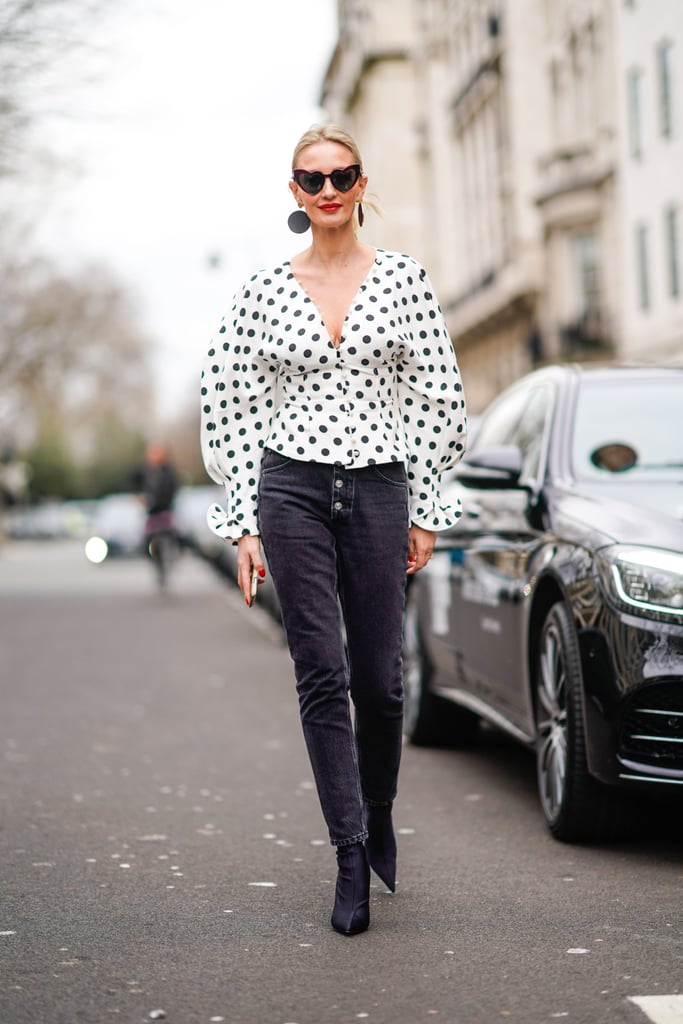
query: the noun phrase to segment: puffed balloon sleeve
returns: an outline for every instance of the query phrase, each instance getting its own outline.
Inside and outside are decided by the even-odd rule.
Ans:
[[[202,454],[207,472],[212,479],[226,488],[226,508],[212,505],[207,514],[208,525],[221,537],[235,541],[244,534],[257,534],[257,489],[264,443],[270,428],[277,368],[265,358],[260,346],[264,329],[264,318],[259,308],[260,296],[252,278],[237,294],[231,313],[221,321],[217,337],[211,344],[202,370],[201,381],[202,418],[201,439]]]
[[[455,524],[461,514],[460,504],[448,506],[441,502],[441,474],[456,465],[464,453],[466,441],[466,415],[464,394],[454,351],[444,318],[425,270],[412,260],[420,285],[412,287],[401,318],[404,328],[402,335],[403,349],[397,365],[398,404],[401,411],[406,442],[411,522],[428,530],[441,531]]]

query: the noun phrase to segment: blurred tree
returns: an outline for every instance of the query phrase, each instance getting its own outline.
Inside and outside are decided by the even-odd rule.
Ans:
[[[51,431],[56,422],[73,437],[77,448],[87,454],[87,434],[100,419],[114,409],[121,417],[130,416],[132,423],[143,423],[149,411],[149,397],[144,370],[148,342],[136,324],[135,310],[117,282],[104,269],[93,267],[70,279],[45,260],[34,260],[28,264],[0,267],[5,302],[0,307],[0,433],[24,444]]]
[[[99,421],[94,432],[94,447],[90,458],[83,468],[83,478],[82,493],[84,497],[100,497],[106,494],[131,490],[131,476],[134,469],[143,460],[146,443],[145,434],[124,422],[116,411],[110,410],[108,414]]]
[[[52,498],[70,499],[82,496],[82,478],[67,440],[62,433],[54,432],[39,438],[23,454],[28,467],[29,483],[29,493],[33,500]]]
[[[93,493],[124,480],[124,463],[138,458],[141,436],[152,413],[145,362],[148,343],[137,323],[136,311],[116,280],[104,268],[90,267],[73,276],[31,252],[31,232],[49,201],[48,182],[54,184],[55,172],[63,169],[45,148],[42,117],[66,116],[73,108],[73,90],[84,83],[104,51],[92,28],[121,7],[101,0],[0,0],[0,296],[0,437],[8,439],[31,462],[33,494],[68,496],[75,490]],[[33,179],[41,188],[28,202],[26,188]],[[79,63],[67,59],[82,50],[90,57]]]
[[[36,96],[49,99],[54,103],[55,89],[59,81],[59,70],[65,55],[84,45],[84,39],[96,16],[106,10],[105,0],[2,0],[0,7],[0,177],[18,175],[36,164],[36,141],[31,137],[30,128],[36,116]]]
[[[164,435],[167,439],[172,455],[174,464],[177,468],[185,484],[207,485],[211,482],[204,468],[199,441],[200,431],[200,420],[199,401],[181,410],[172,422],[167,425]]]
[[[151,403],[145,357],[150,344],[137,326],[135,309],[116,281],[103,268],[90,268],[74,278],[68,278],[45,259],[0,266],[4,302],[0,306],[0,436],[9,438],[22,449],[35,449],[41,457],[51,450],[66,473],[67,460],[57,457],[59,449],[50,442],[56,437],[63,439],[63,451],[68,450],[77,465],[93,465],[97,451],[105,444],[108,463],[113,467],[138,456],[139,440],[150,422]],[[74,487],[72,474],[65,474],[65,488]],[[58,493],[51,482],[49,494]],[[118,444],[122,451],[114,455]]]

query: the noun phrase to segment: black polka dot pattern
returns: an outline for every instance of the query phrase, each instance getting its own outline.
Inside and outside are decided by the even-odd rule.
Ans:
[[[390,461],[403,461],[407,468],[412,522],[431,530],[442,530],[454,524],[461,510],[441,504],[440,473],[456,464],[464,452],[466,436],[465,402],[456,360],[442,314],[424,269],[412,257],[377,249],[375,261],[349,308],[339,348],[333,345],[318,310],[292,274],[289,263],[255,274],[241,289],[208,352],[202,374],[202,450],[208,474],[227,489],[227,510],[214,505],[209,511],[209,523],[218,535],[233,540],[246,533],[257,533],[257,491],[263,448],[267,447],[293,459],[341,464],[350,469]]]

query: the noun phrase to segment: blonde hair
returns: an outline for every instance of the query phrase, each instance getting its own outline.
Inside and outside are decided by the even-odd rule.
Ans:
[[[363,163],[359,149],[353,137],[342,127],[334,124],[318,124],[310,127],[300,138],[294,150],[292,161],[292,171],[298,167],[298,160],[302,151],[309,146],[319,142],[328,141],[338,143],[349,149],[353,156],[353,162],[363,167]]]
[[[294,149],[292,160],[292,171],[297,168],[300,155],[304,149],[317,143],[326,141],[338,143],[348,149],[352,153],[354,163],[358,163],[361,167],[361,174],[364,174],[362,158],[357,143],[347,130],[336,124],[314,124],[301,136]],[[381,210],[374,200],[365,195],[362,202],[381,217]]]

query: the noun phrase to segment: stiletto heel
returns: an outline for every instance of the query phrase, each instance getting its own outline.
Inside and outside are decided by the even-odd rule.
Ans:
[[[337,847],[338,876],[336,885],[335,902],[331,920],[332,926],[336,931],[346,935],[354,935],[367,930],[369,923],[369,898],[370,870],[364,845],[360,842]]]
[[[391,892],[395,892],[396,882],[396,872],[397,846],[392,821],[392,805],[386,805],[378,806],[370,805],[366,807],[367,815],[368,838],[366,842],[367,855],[370,866]]]

